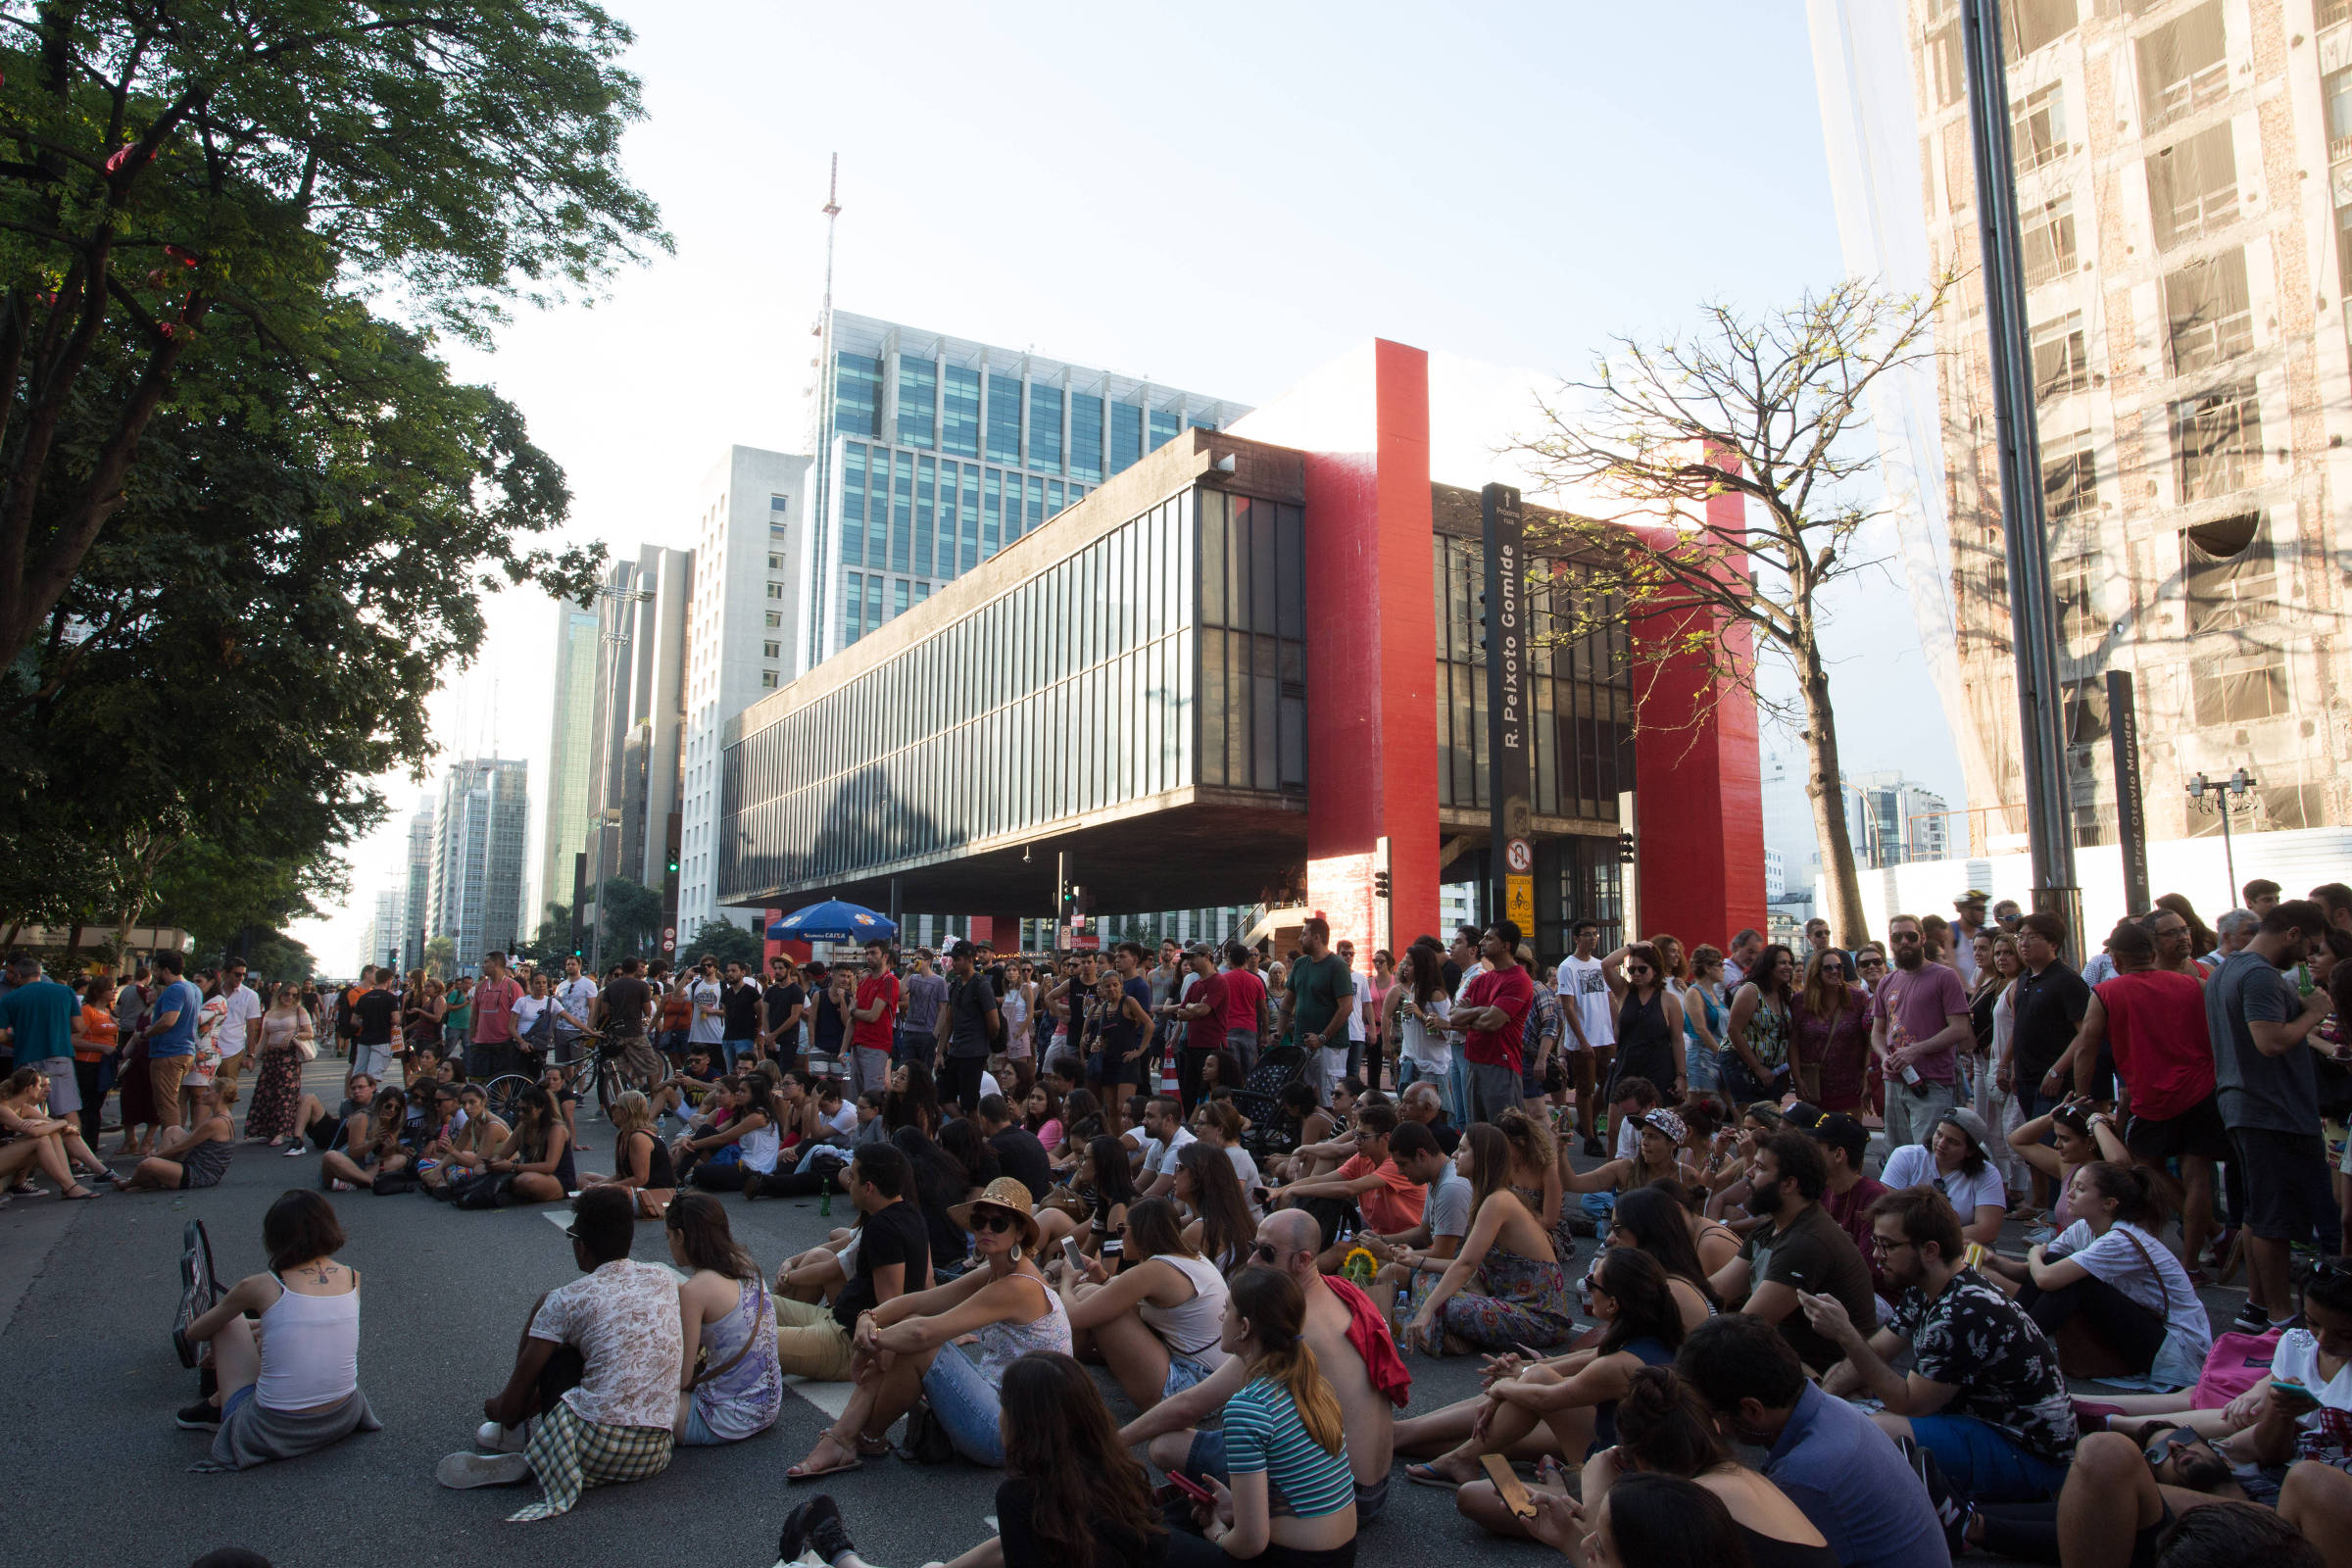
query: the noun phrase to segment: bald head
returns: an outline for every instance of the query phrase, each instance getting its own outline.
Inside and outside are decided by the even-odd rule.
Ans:
[[[1321,1228],[1313,1216],[1296,1208],[1275,1210],[1267,1215],[1257,1228],[1256,1239],[1275,1250],[1277,1266],[1295,1276],[1316,1273],[1316,1255],[1322,1244]]]

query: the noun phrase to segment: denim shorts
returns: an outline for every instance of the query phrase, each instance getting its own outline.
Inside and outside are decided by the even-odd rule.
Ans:
[[[722,1446],[730,1441],[718,1437],[711,1433],[700,1415],[699,1411],[690,1399],[688,1405],[685,1434],[675,1441],[682,1446]]]
[[[2065,1480],[2067,1467],[2045,1461],[2019,1448],[2006,1435],[1978,1418],[1962,1415],[1936,1414],[1909,1418],[1915,1440],[1933,1454],[1954,1491],[1977,1502],[2028,1502],[2055,1496]]]
[[[1190,1356],[1171,1351],[1167,1376],[1163,1388],[1162,1398],[1170,1398],[1204,1381],[1213,1374],[1214,1369],[1200,1360]]]
[[[970,1463],[1001,1469],[1004,1462],[1001,1424],[1001,1394],[997,1387],[989,1383],[960,1348],[951,1344],[941,1348],[920,1380],[925,1396],[950,1437],[956,1451]]]

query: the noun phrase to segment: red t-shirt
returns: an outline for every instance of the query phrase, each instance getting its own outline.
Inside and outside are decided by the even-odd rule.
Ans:
[[[1222,1031],[1255,1031],[1259,1028],[1260,1009],[1267,997],[1267,988],[1256,974],[1245,968],[1225,972],[1221,977],[1224,981],[1225,1004],[1219,1026]]]
[[[1871,1208],[1876,1200],[1891,1190],[1886,1185],[1864,1175],[1843,1196],[1829,1190],[1820,1200],[1821,1205],[1854,1241],[1870,1270],[1874,1290],[1883,1294],[1886,1291],[1881,1270],[1881,1259],[1874,1247]]]
[[[1515,1073],[1523,1072],[1522,1045],[1525,1021],[1535,997],[1532,978],[1524,966],[1514,965],[1507,969],[1492,970],[1475,976],[1465,987],[1456,1007],[1498,1006],[1509,1015],[1502,1031],[1467,1030],[1462,1037],[1465,1059],[1476,1064],[1505,1066]]]
[[[876,1018],[855,1022],[852,1044],[858,1048],[890,1051],[894,1043],[895,1018],[901,1003],[901,988],[897,976],[886,971],[880,974],[867,973],[858,980],[856,992],[856,1008],[860,1011],[872,1006],[877,998],[885,999],[885,1004]]]
[[[1213,971],[1208,975],[1197,979],[1191,991],[1183,1000],[1186,1005],[1206,1004],[1208,1010],[1202,1015],[1188,1021],[1186,1044],[1188,1049],[1199,1051],[1222,1051],[1225,1045],[1225,1017],[1229,1009],[1231,976]]]
[[[2093,988],[2106,1016],[2106,1031],[2117,1073],[2130,1088],[2133,1115],[2168,1121],[2216,1094],[2216,1076],[2202,987],[2191,977],[2173,971],[2148,970],[2115,976]]]
[[[509,1043],[514,1040],[514,1008],[523,993],[520,985],[510,978],[496,981],[484,980],[476,984],[472,994],[474,1012],[470,1038],[474,1043],[487,1044]]]
[[[1384,1160],[1376,1170],[1383,1184],[1358,1195],[1355,1202],[1368,1227],[1377,1232],[1391,1234],[1413,1229],[1422,1223],[1427,1195],[1427,1189],[1400,1173],[1393,1159]],[[1359,1153],[1349,1157],[1336,1172],[1338,1180],[1352,1181],[1375,1171],[1367,1157]]]

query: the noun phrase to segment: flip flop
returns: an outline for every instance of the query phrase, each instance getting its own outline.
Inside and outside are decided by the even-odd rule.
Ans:
[[[1405,1465],[1403,1472],[1405,1479],[1411,1484],[1453,1492],[1457,1492],[1464,1484],[1435,1470],[1434,1466],[1426,1463],[1414,1463]]]
[[[787,1468],[786,1475],[787,1484],[796,1484],[861,1469],[863,1465],[863,1459],[854,1457],[844,1462],[830,1467],[818,1469],[809,1469],[798,1464]]]

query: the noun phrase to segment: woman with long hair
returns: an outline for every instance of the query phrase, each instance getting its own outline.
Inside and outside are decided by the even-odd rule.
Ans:
[[[897,1064],[889,1072],[883,1109],[885,1132],[894,1133],[901,1127],[912,1126],[927,1137],[936,1138],[944,1119],[933,1073],[928,1064],[910,1061]]]
[[[629,1189],[641,1218],[662,1218],[679,1186],[668,1148],[654,1130],[655,1115],[649,1100],[640,1090],[627,1090],[613,1102],[611,1118],[615,1133],[614,1171],[610,1176],[588,1175],[582,1179],[582,1188],[607,1185]]]
[[[1116,1273],[1123,1258],[1123,1237],[1127,1211],[1140,1198],[1122,1139],[1100,1133],[1088,1142],[1080,1157],[1077,1188],[1090,1201],[1091,1244],[1085,1247],[1090,1255],[1101,1257],[1110,1272]]]
[[[488,1171],[513,1177],[507,1189],[515,1203],[559,1201],[579,1186],[570,1139],[547,1091],[536,1087],[522,1091],[516,1102],[516,1123],[485,1167]]]
[[[288,982],[271,987],[270,1003],[262,1016],[259,1046],[259,1069],[245,1128],[246,1137],[278,1149],[291,1136],[302,1096],[300,1041],[314,1038],[315,1030],[300,1004],[298,988]]]
[[[702,1191],[743,1192],[752,1174],[762,1169],[772,1173],[781,1143],[770,1080],[761,1071],[723,1076],[706,1104],[722,1094],[726,1096],[728,1114],[724,1124],[680,1140],[673,1150],[673,1168],[684,1164],[683,1179]]]
[[[469,1082],[457,1089],[457,1100],[462,1114],[426,1152],[439,1161],[419,1174],[429,1195],[443,1196],[451,1182],[484,1171],[511,1132],[510,1126],[489,1111],[485,1088],[481,1085]]]
[[[1035,1083],[1019,1093],[1020,1124],[1038,1139],[1047,1152],[1050,1160],[1061,1151],[1067,1132],[1061,1098],[1049,1083]]]
[[[1252,1212],[1256,1212],[1256,1203],[1247,1196],[1262,1184],[1262,1178],[1253,1157],[1241,1142],[1250,1124],[1230,1100],[1203,1098],[1194,1112],[1193,1126],[1197,1139],[1226,1158]]]
[[[75,1084],[79,1104],[72,1119],[78,1119],[83,1141],[93,1147],[100,1141],[105,1098],[115,1079],[109,1076],[109,1060],[116,1053],[121,1027],[112,1008],[116,985],[103,973],[81,985],[77,1006],[69,1022]]]
[[[1995,1157],[2009,1192],[2019,1195],[2010,1209],[2018,1218],[2034,1212],[2031,1170],[2006,1142],[2006,1137],[2023,1118],[2013,1080],[2016,984],[2026,971],[2014,935],[2004,931],[1994,935],[1991,950],[1992,986],[1985,1006],[1988,1034],[1987,1052],[1975,1104],[1990,1129],[2001,1136]]]
[[[1473,1187],[1471,1226],[1460,1248],[1407,1323],[1404,1340],[1435,1355],[1469,1348],[1507,1350],[1519,1343],[1543,1348],[1561,1343],[1575,1333],[1572,1282],[1550,1233],[1511,1188],[1512,1149],[1500,1128],[1480,1122],[1466,1130],[1456,1158]],[[1475,1277],[1480,1290],[1468,1290]]]
[[[1691,1093],[1713,1091],[1721,1088],[1720,1067],[1729,1010],[1718,994],[1723,974],[1724,954],[1712,945],[1702,945],[1692,950],[1689,957],[1690,979],[1679,987],[1684,1011],[1686,1075]]]
[[[1697,1173],[1683,1162],[1682,1144],[1687,1130],[1680,1116],[1672,1110],[1659,1107],[1642,1112],[1636,1122],[1640,1129],[1634,1157],[1611,1159],[1585,1172],[1568,1171],[1563,1178],[1563,1190],[1576,1193],[1626,1192],[1663,1178],[1690,1180]]]
[[[0,1131],[10,1135],[0,1146],[0,1188],[28,1177],[36,1165],[58,1183],[60,1199],[74,1200],[97,1198],[99,1192],[81,1187],[74,1179],[68,1157],[80,1158],[85,1170],[124,1187],[83,1143],[74,1122],[47,1115],[43,1103],[47,1091],[47,1075],[30,1066],[16,1069],[0,1086]],[[151,1156],[140,1167],[170,1163]]]
[[[1350,1568],[1356,1557],[1357,1513],[1340,1402],[1303,1337],[1304,1299],[1298,1284],[1284,1272],[1254,1265],[1235,1276],[1219,1341],[1224,1351],[1247,1362],[1247,1382],[1228,1399],[1223,1416],[1228,1478],[1203,1477],[1212,1500],[1195,1505],[1195,1520],[1227,1555],[1282,1568]]]
[[[1572,1373],[1545,1364],[1522,1365],[1513,1358],[1509,1374],[1491,1381],[1468,1438],[1424,1465],[1409,1465],[1404,1474],[1416,1484],[1453,1486],[1474,1481],[1481,1473],[1479,1459],[1488,1452],[1508,1454],[1540,1425],[1549,1428],[1554,1451],[1575,1462],[1616,1442],[1616,1405],[1642,1367],[1669,1365],[1685,1335],[1683,1312],[1661,1264],[1647,1252],[1629,1248],[1610,1248],[1603,1252],[1588,1284],[1592,1313],[1604,1327],[1593,1354]]]
[[[966,1197],[989,1185],[1003,1173],[1001,1157],[974,1120],[964,1117],[952,1117],[939,1128],[937,1136],[939,1146],[964,1172]]]
[[[1792,953],[1785,944],[1766,946],[1731,1001],[1726,1033],[1728,1052],[1722,1062],[1724,1088],[1736,1102],[1777,1098],[1788,1083],[1796,966]]]
[[[443,1043],[443,1031],[449,1008],[443,982],[417,969],[410,971],[401,1012],[401,1036],[408,1051],[440,1050]]]
[[[371,1185],[375,1174],[405,1171],[413,1161],[407,1141],[408,1095],[397,1087],[383,1086],[345,1122],[342,1148],[328,1150],[321,1158],[320,1181],[329,1191],[351,1191]]]
[[[1449,1015],[1451,1000],[1443,983],[1440,955],[1428,947],[1417,944],[1407,949],[1399,966],[1397,984],[1389,994],[1389,1006],[1395,1017],[1391,1036],[1396,1042],[1397,1094],[1417,1081],[1430,1080],[1447,1100],[1450,1115],[1457,1126],[1467,1121],[1451,1093],[1454,1045],[1450,1033],[1431,1025],[1442,1022]]]
[[[1364,1026],[1364,1075],[1369,1088],[1382,1088],[1384,1057],[1391,1038],[1389,997],[1398,982],[1396,958],[1387,948],[1374,951],[1372,957],[1373,973],[1357,1004]]]
[[[1800,1096],[1823,1110],[1855,1110],[1864,1102],[1870,1052],[1871,1012],[1868,997],[1859,989],[1847,955],[1837,948],[1817,950],[1807,958],[1803,984],[1792,1013],[1795,1085]]]
[[[1179,1149],[1171,1195],[1191,1218],[1183,1230],[1187,1245],[1214,1265],[1220,1274],[1229,1274],[1247,1260],[1257,1223],[1234,1170],[1224,1153],[1202,1139]]]
[[[1000,996],[1000,1010],[1006,1055],[1014,1077],[1014,1092],[1025,1099],[1036,1079],[1036,1048],[1030,1024],[1034,987],[1029,979],[1029,964],[1015,959],[1005,970],[1006,983]]]
[[[1564,1203],[1563,1169],[1572,1170],[1544,1118],[1530,1114],[1521,1106],[1509,1106],[1496,1115],[1494,1125],[1502,1133],[1509,1151],[1511,1189],[1551,1237],[1556,1255],[1565,1263],[1576,1251],[1575,1225]]]
[[[1631,1247],[1648,1253],[1659,1261],[1680,1306],[1686,1330],[1695,1327],[1721,1307],[1692,1237],[1686,1206],[1663,1186],[1652,1184],[1624,1193],[1613,1207],[1607,1241],[1610,1248]]]
[[[954,1219],[952,1210],[964,1202],[972,1187],[964,1167],[935,1141],[910,1125],[890,1133],[889,1142],[907,1156],[912,1174],[912,1189],[904,1196],[916,1203],[924,1218],[933,1269],[942,1282],[961,1272],[971,1248],[971,1238]]]
[[[1175,1203],[1167,1198],[1147,1198],[1131,1205],[1127,1215],[1123,1267],[1114,1278],[1098,1261],[1082,1276],[1065,1270],[1058,1287],[1073,1334],[1108,1367],[1131,1401],[1142,1411],[1205,1380],[1226,1362],[1218,1342],[1228,1284],[1216,1265],[1186,1243]]]
[[[1622,947],[1602,958],[1602,973],[1616,1007],[1614,1061],[1610,1085],[1639,1077],[1658,1086],[1673,1101],[1679,1101],[1688,1091],[1682,1001],[1666,975],[1664,962],[1654,944],[1643,942]]]
[[[2103,1157],[2078,1165],[2066,1182],[2073,1220],[2052,1242],[2031,1246],[2024,1261],[1985,1256],[1989,1269],[2017,1283],[2017,1298],[2054,1343],[2067,1325],[2076,1324],[2132,1375],[2153,1375],[2160,1384],[2182,1388],[2197,1381],[2212,1341],[2210,1320],[2185,1270],[2158,1234],[2166,1216],[2159,1191],[2147,1167]]]
[[[671,1260],[690,1275],[677,1289],[683,1332],[681,1389],[672,1429],[675,1441],[686,1446],[715,1446],[754,1437],[773,1424],[781,1408],[783,1385],[776,1346],[776,1321],[760,1267],[733,1237],[723,1205],[709,1194],[690,1190],[675,1197],[662,1213]]]
[[[1084,1150],[1097,1138],[1104,1134],[1105,1124],[1099,1098],[1090,1090],[1073,1087],[1061,1101],[1062,1122],[1062,1142],[1058,1154],[1052,1161],[1057,1174],[1066,1174],[1075,1169]]]

